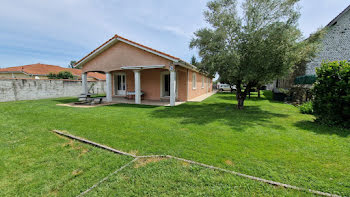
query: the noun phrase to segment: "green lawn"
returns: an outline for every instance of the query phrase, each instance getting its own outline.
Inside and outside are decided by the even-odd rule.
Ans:
[[[188,103],[174,107],[157,107],[137,105],[117,105],[92,108],[76,108],[57,106],[55,104],[75,101],[71,99],[56,99],[0,103],[1,116],[0,121],[1,163],[0,194],[11,195],[29,191],[32,195],[59,191],[59,195],[65,195],[68,190],[78,193],[131,159],[111,154],[105,151],[79,144],[79,146],[89,149],[88,153],[80,157],[81,151],[64,144],[68,141],[48,132],[53,129],[66,130],[72,134],[128,152],[138,153],[136,155],[168,154],[284,183],[341,195],[350,195],[350,130],[321,126],[313,123],[314,116],[300,114],[296,107],[266,99],[253,98],[245,102],[246,108],[243,112],[235,109],[236,102],[232,94],[224,93],[215,95],[200,103]],[[191,189],[181,177],[189,177],[191,170],[172,163],[168,163],[157,162],[149,168],[126,169],[123,173],[115,177],[115,183],[111,182],[96,190],[104,193],[122,191],[125,195],[140,194],[143,188],[151,194],[156,191],[155,186],[162,187],[162,182],[168,181],[164,187],[170,190],[168,194],[176,194],[188,191],[199,195],[203,191],[209,191],[212,187],[225,188],[231,194],[238,192],[255,195],[263,194],[280,195],[283,191],[286,196],[291,191],[238,178],[232,175],[224,175],[205,170],[193,174],[209,178],[195,180],[188,178],[189,182],[195,182]],[[166,174],[141,185],[133,185],[155,173],[157,167]],[[84,169],[82,175],[72,178],[73,170]],[[123,175],[133,178],[128,181],[121,180]],[[178,171],[179,176],[172,177],[172,170]],[[236,185],[237,189],[229,190],[231,185]],[[209,181],[204,190],[205,180]],[[165,167],[176,165],[170,169]],[[177,177],[181,183],[175,182]],[[173,187],[174,182],[179,187]],[[170,180],[163,178],[170,176]],[[134,190],[127,190],[130,186]]]
[[[87,196],[114,196],[118,193],[118,196],[179,196],[183,195],[188,196],[313,196],[305,192],[301,192],[273,186],[225,173],[219,172],[193,165],[169,159],[165,160],[150,162],[146,166],[144,161],[136,164],[117,174],[95,189],[90,192]]]
[[[0,119],[0,129],[1,133],[0,138],[1,145],[0,146],[0,196],[75,196],[90,187],[101,179],[120,167],[132,159],[128,157],[116,155],[109,152],[60,137],[50,132],[45,128],[32,127],[29,119],[17,117],[18,120],[12,119],[15,117],[8,117],[10,113],[2,111],[2,115]]]

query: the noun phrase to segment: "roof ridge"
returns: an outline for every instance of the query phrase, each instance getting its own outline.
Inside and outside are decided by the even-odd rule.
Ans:
[[[162,55],[166,56],[172,59],[178,60],[182,60],[180,58],[173,56],[167,53],[163,52],[160,51],[144,45],[134,41],[128,39],[117,34],[114,35],[114,36],[92,51],[85,56],[83,58],[78,61],[77,61],[75,65],[77,65],[94,53],[111,41],[114,39],[118,39],[118,38],[126,41],[139,46],[140,47],[144,48],[148,50],[150,50],[156,53],[158,53]]]
[[[327,27],[331,26],[337,22],[337,20],[341,17],[347,12],[350,10],[350,5],[349,5],[341,12],[333,19],[327,24]]]

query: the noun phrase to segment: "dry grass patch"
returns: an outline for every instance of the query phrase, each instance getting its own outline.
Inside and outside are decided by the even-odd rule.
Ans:
[[[77,176],[83,173],[83,170],[77,169],[76,171],[75,169],[72,173],[72,175]]]
[[[68,147],[66,146],[70,147],[75,150],[80,151],[80,154],[77,156],[80,157],[87,153],[88,151],[89,153],[89,149],[87,148],[85,148],[78,143],[78,146],[75,140],[69,139],[66,138],[59,135],[57,136],[61,136],[59,137],[62,138],[68,141],[68,142],[65,143],[61,146],[64,147]]]
[[[128,153],[133,155],[137,155],[139,151],[137,150],[132,150],[129,152]]]
[[[138,159],[134,166],[134,168],[138,168],[143,167],[150,163],[159,162],[159,161],[168,159],[169,158],[153,157],[151,158],[144,158]]]
[[[231,160],[227,160],[226,159],[225,164],[230,166],[234,166],[234,164]]]

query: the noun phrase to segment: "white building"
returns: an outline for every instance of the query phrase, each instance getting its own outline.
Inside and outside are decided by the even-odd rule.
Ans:
[[[350,60],[350,6],[349,6],[329,23],[326,27],[329,28],[322,41],[322,48],[317,55],[312,61],[307,64],[306,71],[306,75],[314,75],[316,67],[320,66],[323,60],[327,61]]]

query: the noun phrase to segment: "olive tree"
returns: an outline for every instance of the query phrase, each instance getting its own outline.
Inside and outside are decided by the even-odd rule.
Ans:
[[[245,100],[248,93],[252,87],[270,82],[279,77],[283,77],[290,72],[294,65],[313,56],[318,45],[318,38],[322,35],[321,31],[315,33],[308,39],[302,41],[302,34],[298,27],[298,21],[300,14],[297,2],[300,0],[245,0],[241,6],[242,14],[238,14],[237,4],[237,0],[213,0],[207,4],[208,10],[204,12],[205,19],[209,23],[210,27],[197,30],[194,34],[195,35],[190,44],[190,48],[198,48],[201,59],[200,69],[212,74],[218,73],[222,79],[236,85],[237,91],[236,96],[238,103],[238,109],[243,109]]]

